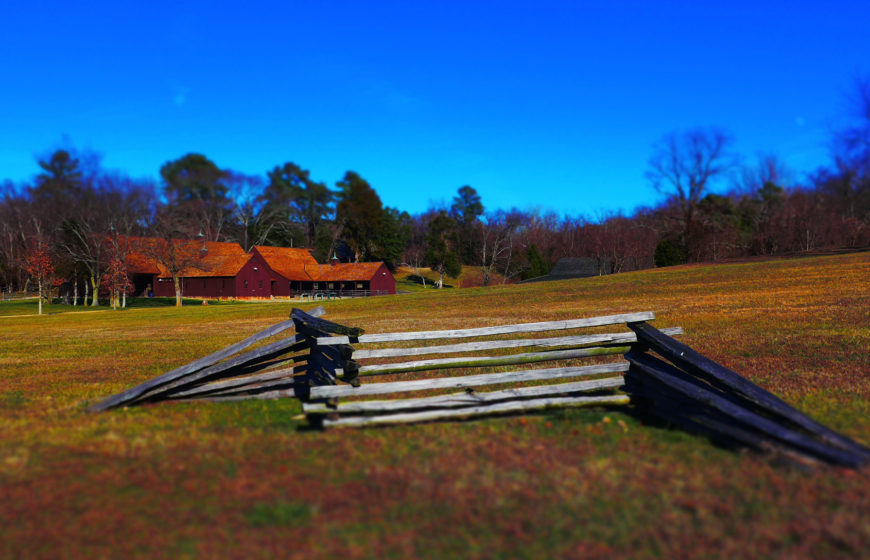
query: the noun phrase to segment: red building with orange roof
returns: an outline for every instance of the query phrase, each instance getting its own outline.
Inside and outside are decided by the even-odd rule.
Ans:
[[[272,294],[273,273],[260,255],[246,252],[238,243],[216,242],[206,242],[191,240],[170,240],[155,238],[139,238],[132,243],[127,258],[127,269],[133,283],[135,295],[148,295],[148,291],[159,297],[175,297],[175,289],[170,267],[180,267],[179,274],[182,296],[200,298],[269,298]]]
[[[272,295],[277,296],[292,296],[301,291],[300,287],[305,282],[312,281],[308,270],[319,266],[317,262],[308,249],[264,246],[254,246],[251,253],[261,257],[273,272]]]
[[[175,289],[171,269],[177,269],[183,296],[197,298],[265,298],[320,293],[344,296],[386,295],[396,293],[395,279],[383,262],[318,264],[308,249],[256,246],[248,253],[237,243],[151,238],[130,238],[126,261],[128,273],[134,286],[134,295],[140,296],[175,297]]]
[[[345,295],[387,295],[396,293],[396,286],[395,279],[384,262],[364,262],[362,263],[337,263],[325,265],[318,265],[317,269],[311,271],[313,290],[333,292],[340,296]]]
[[[294,296],[299,294],[316,292],[333,293],[339,296],[384,295],[396,293],[395,279],[383,262],[318,264],[307,249],[255,246],[251,252],[261,256],[275,273],[277,281],[273,293],[277,296]]]

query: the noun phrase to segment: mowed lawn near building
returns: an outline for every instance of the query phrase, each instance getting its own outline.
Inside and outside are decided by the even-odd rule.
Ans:
[[[163,404],[92,414],[84,410],[96,401],[236,341],[289,316],[289,304],[253,303],[242,305],[145,309],[0,318],[0,557],[7,558],[387,558],[858,557],[870,550],[870,472],[828,468],[808,472],[773,464],[761,456],[719,449],[703,439],[635,418],[622,409],[558,411],[544,414],[366,430],[309,431],[295,417],[302,409],[296,401]],[[644,310],[656,311],[656,327],[683,326],[682,341],[765,387],[822,422],[866,444],[870,443],[870,252],[845,255],[664,269],[562,282],[450,290],[325,303],[327,319],[375,332],[453,328],[581,317]]]

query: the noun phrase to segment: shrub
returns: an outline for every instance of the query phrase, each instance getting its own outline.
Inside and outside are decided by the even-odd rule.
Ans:
[[[661,240],[656,247],[654,254],[654,262],[657,267],[665,267],[688,263],[687,251],[679,243],[667,238]]]

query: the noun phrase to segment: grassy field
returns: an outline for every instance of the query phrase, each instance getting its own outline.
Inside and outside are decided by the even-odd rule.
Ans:
[[[99,300],[100,306],[94,307],[90,305],[82,305],[80,299],[77,306],[62,304],[59,298],[54,298],[53,303],[43,305],[43,315],[53,315],[63,313],[94,313],[124,311],[132,309],[169,307],[175,305],[175,297],[157,297],[155,298],[128,298],[125,308],[112,309],[109,302],[105,300]],[[36,297],[7,301],[0,301],[0,318],[7,318],[15,316],[23,316],[38,315],[38,303]],[[240,301],[226,301],[210,300],[209,305],[242,305],[247,303]],[[183,305],[202,305],[203,299],[182,298]]]
[[[811,473],[775,465],[759,456],[719,449],[703,439],[641,422],[616,410],[589,410],[357,431],[315,432],[292,419],[301,409],[294,401],[157,405],[89,415],[85,408],[100,399],[237,340],[289,316],[289,304],[243,304],[0,317],[0,558],[608,558],[741,557],[764,558],[858,558],[870,550],[870,470],[823,469]],[[870,443],[870,253],[713,266],[691,266],[556,283],[426,291],[407,295],[326,303],[327,318],[373,332],[489,325],[654,310],[658,327],[684,326],[682,341],[776,393],[814,417],[864,443]]]
[[[397,291],[401,293],[416,292],[434,289],[439,275],[428,268],[413,269],[409,267],[399,267],[394,274],[397,285]],[[444,289],[455,288],[483,287],[483,272],[480,266],[463,266],[460,275],[456,277],[444,276]],[[503,284],[503,277],[495,272],[490,280],[490,286]],[[425,289],[422,283],[422,277],[425,277],[426,283]]]

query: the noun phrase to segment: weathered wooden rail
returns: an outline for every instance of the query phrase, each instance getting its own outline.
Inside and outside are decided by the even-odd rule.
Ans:
[[[628,325],[637,334],[638,342],[626,356],[632,366],[626,376],[625,392],[629,394],[636,410],[665,420],[686,430],[705,435],[722,444],[734,447],[746,447],[776,455],[788,460],[805,464],[819,462],[850,467],[866,465],[870,460],[870,449],[814,421],[769,392],[729,369],[720,365],[645,323]]]
[[[467,329],[344,336],[332,332],[316,338],[312,353],[339,347],[343,349],[344,361],[335,363],[335,379],[350,382],[346,384],[328,383],[310,388],[310,401],[302,406],[312,424],[325,427],[382,425],[470,417],[552,408],[628,404],[628,396],[614,392],[625,383],[621,374],[631,365],[621,357],[637,339],[631,331],[542,337],[538,333],[585,330],[654,319],[654,313],[644,312],[591,318],[507,325]],[[339,403],[338,399],[348,399],[402,393],[425,393],[414,398]],[[402,373],[427,373],[429,378],[406,380]],[[431,395],[427,393],[462,389],[460,394]],[[476,390],[488,386],[505,386],[498,390],[483,393]],[[414,357],[433,355],[443,357],[404,361]],[[516,368],[547,363],[554,367]],[[431,377],[435,372],[443,372],[447,376]],[[682,329],[668,330],[672,334],[680,334]],[[388,381],[378,381],[379,376],[389,377]],[[581,360],[595,362],[580,366]],[[485,340],[458,342],[473,338]],[[472,368],[483,373],[468,373]],[[399,346],[373,347],[385,344]]]
[[[591,318],[451,330],[371,334],[322,319],[322,306],[307,313],[294,308],[289,319],[237,343],[92,405],[91,411],[162,401],[298,398],[310,423],[321,428],[370,426],[468,418],[570,407],[631,405],[630,411],[645,419],[655,418],[728,446],[749,448],[805,465],[823,463],[856,468],[870,463],[870,449],[810,419],[774,395],[672,338],[683,333],[680,327],[658,330],[647,323],[655,318],[652,311]],[[624,324],[630,329],[624,332],[587,332]],[[292,328],[296,333],[248,350]]]
[[[291,319],[272,326],[239,342],[105,399],[89,408],[91,412],[103,411],[118,407],[172,400],[236,400],[244,398],[275,398],[281,396],[296,396],[300,393],[307,396],[306,366],[310,340],[296,335],[288,336],[246,352],[241,352],[252,346],[283,333],[296,326],[296,322]],[[322,306],[309,311],[308,316],[315,317],[325,314]]]

